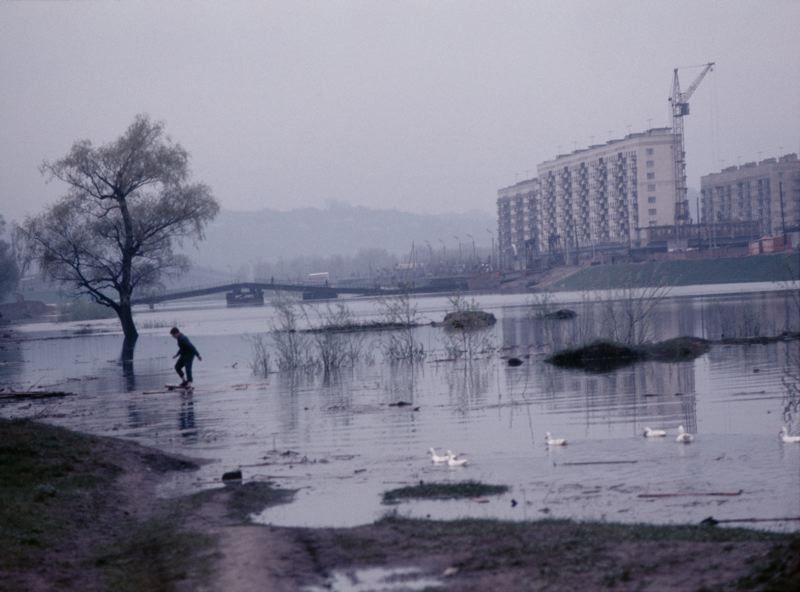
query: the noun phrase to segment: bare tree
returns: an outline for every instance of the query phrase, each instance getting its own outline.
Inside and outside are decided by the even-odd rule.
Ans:
[[[95,148],[89,140],[78,140],[61,160],[43,163],[41,170],[48,180],[57,179],[69,185],[69,192],[41,215],[26,220],[22,228],[30,254],[44,275],[114,310],[120,320],[128,348],[122,347],[131,353],[138,335],[132,315],[132,298],[135,291],[159,285],[161,275],[181,273],[188,268],[188,258],[175,252],[174,247],[184,239],[202,239],[205,226],[217,214],[219,207],[207,185],[189,182],[189,154],[165,135],[163,123],[151,121],[147,115],[138,115],[123,135],[114,142]]]
[[[7,294],[16,288],[19,277],[19,270],[14,256],[14,252],[10,244],[2,238],[5,230],[5,222],[2,216],[0,216],[0,302],[4,299]]]

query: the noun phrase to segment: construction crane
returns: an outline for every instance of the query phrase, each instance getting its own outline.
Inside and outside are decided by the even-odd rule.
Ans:
[[[689,114],[689,100],[708,72],[712,70],[715,63],[711,62],[701,66],[703,69],[685,92],[681,92],[678,74],[678,68],[674,68],[672,95],[669,99],[672,116],[672,130],[674,138],[673,158],[674,164],[675,190],[675,211],[674,216],[677,236],[677,226],[689,223],[689,211],[687,195],[685,150],[684,145],[684,128],[683,117]]]

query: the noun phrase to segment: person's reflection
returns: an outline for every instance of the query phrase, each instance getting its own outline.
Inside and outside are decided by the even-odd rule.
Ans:
[[[197,439],[197,431],[195,423],[195,418],[193,400],[193,396],[191,392],[181,393],[181,403],[179,415],[179,432],[182,438],[189,442],[195,442]]]

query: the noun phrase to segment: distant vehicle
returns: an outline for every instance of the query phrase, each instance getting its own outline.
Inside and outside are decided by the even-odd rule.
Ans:
[[[315,273],[309,273],[307,277],[307,282],[309,285],[322,286],[328,286],[330,278],[329,272],[317,272]]]

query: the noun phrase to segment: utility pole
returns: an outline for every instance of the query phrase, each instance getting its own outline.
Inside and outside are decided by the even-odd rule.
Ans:
[[[495,249],[494,234],[490,229],[485,229],[488,234],[489,232],[491,239],[490,264],[490,267],[492,271],[495,269]]]
[[[781,217],[782,235],[782,239],[785,245],[786,237],[786,232],[784,210],[783,181],[779,181],[779,191],[780,209]]]

